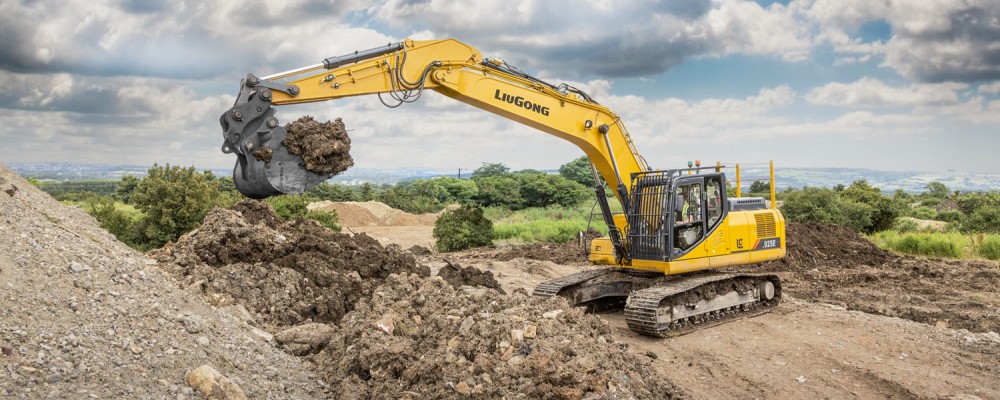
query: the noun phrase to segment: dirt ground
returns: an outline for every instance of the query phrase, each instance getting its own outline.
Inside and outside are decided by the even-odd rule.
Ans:
[[[307,363],[274,347],[269,334],[243,322],[233,308],[216,308],[182,288],[150,259],[121,243],[105,231],[83,210],[63,205],[0,165],[0,399],[129,399],[196,398],[186,379],[188,372],[207,364],[241,387],[245,394],[257,399],[326,398],[325,389]]]
[[[738,321],[672,339],[651,339],[629,331],[621,314],[599,314],[600,318],[610,323],[616,340],[626,344],[636,357],[654,357],[653,368],[695,398],[969,398],[1000,399],[1000,338],[997,334],[1000,266],[993,262],[930,259],[901,256],[884,251],[849,230],[831,226],[791,224],[788,229],[789,253],[785,260],[735,270],[777,272],[782,278],[786,299],[775,311],[755,318]],[[491,271],[506,291],[530,290],[541,281],[588,268],[579,262],[568,265],[539,260],[572,253],[574,245],[553,248],[548,256],[537,248],[486,249],[447,254],[448,260]],[[441,254],[419,257],[433,269],[445,265]]]
[[[653,370],[647,359],[633,358],[611,338],[609,323],[571,308],[564,300],[530,298],[524,289],[506,295],[491,272],[447,262],[434,268],[417,261],[412,253],[396,245],[382,246],[369,236],[332,233],[310,220],[283,221],[264,202],[246,201],[227,209],[212,209],[198,229],[181,237],[178,242],[148,253],[182,286],[218,307],[243,307],[250,323],[272,334],[281,349],[310,361],[326,385],[341,398],[449,398],[454,396],[575,399],[603,397],[649,399],[684,397],[685,393]]]
[[[670,339],[656,340],[631,333],[619,314],[587,314],[559,299],[534,298],[527,294],[539,282],[588,268],[575,246],[523,246],[440,254],[402,248],[433,242],[428,232],[383,226],[406,240],[394,245],[391,233],[380,241],[363,234],[335,234],[308,220],[283,221],[259,201],[211,211],[200,228],[146,258],[116,241],[82,210],[63,206],[0,165],[0,315],[0,398],[198,398],[185,377],[201,364],[212,365],[251,398],[554,398],[558,399],[781,398],[1000,398],[1000,337],[997,333],[997,263],[900,257],[878,249],[854,233],[833,226],[789,225],[789,256],[784,260],[742,269],[780,273],[787,298],[774,312]]]

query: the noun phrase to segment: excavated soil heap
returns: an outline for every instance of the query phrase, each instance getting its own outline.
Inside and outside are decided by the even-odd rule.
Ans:
[[[502,294],[507,294],[496,280],[492,271],[482,271],[473,267],[464,267],[445,259],[446,265],[439,270],[437,275],[441,277],[455,288],[459,288],[464,285],[469,286],[478,286],[496,289]]]
[[[443,280],[412,275],[391,275],[372,297],[364,299],[344,318],[329,344],[314,360],[319,365],[319,372],[344,399],[453,398],[466,396],[472,398],[582,399],[607,398],[666,399],[684,397],[683,393],[653,370],[649,359],[626,352],[627,345],[614,343],[607,323],[570,306],[562,298],[548,299],[534,298],[521,291],[508,296],[491,289],[466,287],[457,290]]]
[[[491,259],[501,261],[510,261],[517,258],[522,258],[541,261],[550,261],[557,264],[570,265],[587,264],[587,256],[576,242],[563,244],[531,244],[519,245],[491,250],[478,249],[462,255],[471,258]]]
[[[380,281],[393,272],[429,275],[429,268],[417,266],[413,256],[395,246],[384,248],[375,239],[363,234],[351,236],[332,232],[309,220],[283,221],[264,202],[244,201],[228,209],[216,209],[209,212],[200,228],[180,238],[177,243],[149,253],[151,257],[168,264],[164,268],[191,289],[202,292],[218,306],[241,305],[259,315],[258,321],[269,327],[293,325],[310,320],[317,322],[337,322],[359,299],[369,296]]]
[[[339,117],[332,122],[319,123],[310,116],[304,116],[296,121],[286,124],[287,136],[283,143],[288,149],[289,153],[301,156],[305,162],[305,168],[311,171],[324,174],[339,174],[354,165],[350,152],[351,142],[342,121]]]
[[[82,209],[61,204],[0,164],[0,399],[192,399],[196,397],[185,375],[203,365],[208,365],[242,388],[242,392],[253,399],[288,399],[329,398],[306,363],[275,348],[250,327],[177,286],[175,281],[148,260],[100,228],[97,221]]]
[[[736,270],[760,272],[779,272],[782,279],[784,292],[798,298],[842,305],[850,309],[980,332],[1000,331],[1000,300],[995,293],[1000,284],[1000,266],[995,262],[976,260],[952,260],[899,256],[879,248],[853,231],[841,226],[791,223],[787,225],[788,251],[786,258],[754,266],[742,267]]]
[[[355,202],[341,202],[321,201],[308,204],[309,211],[335,211],[338,216],[338,222],[341,226],[350,227],[381,226],[433,226],[441,213],[411,214],[377,201]]]

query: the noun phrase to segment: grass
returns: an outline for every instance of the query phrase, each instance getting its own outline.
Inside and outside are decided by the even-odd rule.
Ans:
[[[1000,235],[992,234],[975,234],[969,235],[957,233],[933,232],[901,232],[894,230],[890,230],[877,233],[870,238],[881,248],[893,250],[901,253],[932,257],[961,258],[983,258],[993,260],[1000,260]]]
[[[565,243],[576,240],[578,232],[587,230],[587,224],[594,201],[586,201],[572,207],[555,206],[530,208],[513,211],[504,208],[490,207],[484,209],[484,215],[494,223],[494,239],[522,243],[536,243],[540,242]],[[607,228],[603,221],[598,207],[589,227],[603,234],[607,233]],[[620,212],[620,206],[611,198],[612,212]]]

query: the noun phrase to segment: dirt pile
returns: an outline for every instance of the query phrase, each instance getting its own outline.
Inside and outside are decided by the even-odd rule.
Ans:
[[[336,211],[338,215],[338,224],[347,227],[386,226],[433,226],[441,213],[412,214],[393,208],[383,203],[375,201],[359,202],[342,202],[320,201],[308,205],[309,211]]]
[[[464,267],[445,259],[446,265],[439,269],[437,275],[441,277],[455,288],[460,288],[463,286],[478,286],[495,289],[502,294],[506,294],[499,283],[495,279],[493,272],[489,271],[483,271],[473,267]]]
[[[297,120],[286,124],[287,136],[283,143],[288,149],[289,153],[301,156],[305,162],[305,169],[322,174],[339,174],[355,164],[350,154],[351,141],[340,118],[323,123],[316,121],[310,116],[303,116]],[[266,158],[271,158],[269,153]],[[259,157],[255,152],[254,156]]]
[[[754,266],[737,268],[737,270],[781,273],[785,293],[801,299],[842,305],[850,309],[913,320],[918,322],[967,329],[978,332],[1000,331],[1000,297],[995,295],[996,287],[1000,286],[1000,266],[995,262],[975,260],[957,260],[931,259],[896,255],[878,248],[872,243],[849,229],[837,226],[793,223],[787,225],[788,253],[785,259]]]
[[[62,205],[0,165],[0,342],[0,398],[191,398],[194,392],[186,380],[187,373],[207,363],[253,398],[265,399],[325,397],[314,376],[300,360],[274,348],[262,334],[177,287],[175,282],[140,254],[124,245],[99,227],[96,221],[83,210]]]
[[[589,264],[586,255],[576,242],[563,244],[529,244],[504,247],[493,250],[478,249],[462,253],[463,257],[508,261],[520,258],[542,261],[548,261],[564,265],[578,265]]]
[[[683,393],[652,370],[649,359],[628,353],[625,345],[613,342],[609,326],[597,317],[572,308],[562,299],[542,299],[530,297],[523,291],[506,296],[491,289],[467,287],[457,290],[443,280],[412,275],[393,275],[369,298],[363,300],[345,316],[327,348],[315,358],[321,375],[345,398],[548,398],[557,399],[614,398],[665,399],[683,397]]]
[[[217,306],[241,305],[256,315],[257,321],[266,327],[274,329],[310,321],[335,323],[361,299],[370,296],[376,286],[391,273],[416,273],[429,276],[429,268],[417,266],[413,256],[395,246],[384,248],[375,240],[363,234],[353,235],[334,233],[310,220],[283,221],[264,202],[244,201],[228,209],[216,209],[209,212],[200,228],[180,238],[177,243],[152,252],[150,256],[166,264],[164,268],[190,289],[203,293]]]

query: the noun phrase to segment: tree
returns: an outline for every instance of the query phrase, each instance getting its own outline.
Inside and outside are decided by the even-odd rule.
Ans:
[[[131,204],[131,198],[140,180],[132,175],[124,175],[120,180],[115,190],[114,198],[126,204]]]
[[[866,180],[862,179],[854,182],[839,194],[844,199],[864,204],[870,207],[872,211],[869,224],[865,225],[862,230],[867,233],[872,233],[885,230],[890,229],[895,225],[896,220],[902,212],[905,207],[894,199],[884,196],[879,188],[871,186]]]
[[[473,171],[472,175],[472,179],[495,176],[501,176],[510,173],[510,168],[505,165],[501,163],[483,163],[482,166]]]
[[[587,156],[582,156],[564,165],[560,166],[559,171],[560,175],[567,179],[581,184],[586,187],[594,187],[594,182],[593,173],[591,167],[591,162]]]
[[[485,217],[482,208],[464,205],[459,208],[447,211],[437,219],[433,232],[436,242],[436,246],[439,251],[446,252],[456,251],[474,247],[484,246],[492,244],[493,234],[493,226],[491,221]]]
[[[938,182],[932,182],[926,185],[927,190],[925,193],[927,196],[938,199],[943,199],[948,198],[950,191],[945,184]]]
[[[357,197],[353,189],[342,185],[325,182],[322,182],[306,192],[306,194],[319,200],[333,201],[337,202],[350,201],[355,201]]]
[[[523,199],[520,192],[520,184],[517,178],[509,176],[494,176],[475,179],[478,191],[474,199],[476,203],[483,207],[494,206],[499,206],[513,210],[523,208]]]
[[[364,182],[361,186],[359,192],[359,196],[362,201],[371,201],[375,200],[376,194],[375,196],[374,186],[369,182]]]
[[[799,222],[809,222],[842,225],[856,231],[861,231],[871,225],[872,208],[866,204],[842,199],[836,191],[830,189],[805,187],[801,190],[782,192],[783,205],[781,207],[781,212],[788,221]]]
[[[140,230],[147,243],[155,247],[159,247],[168,242],[176,240],[180,235],[193,229],[199,225],[207,211],[217,204],[219,193],[218,181],[209,174],[197,172],[194,167],[185,168],[167,165],[161,166],[156,164],[148,170],[147,176],[139,181],[131,197],[132,204],[146,215],[141,222]]]
[[[535,171],[520,171],[514,174],[519,182],[521,198],[525,207],[543,207],[551,205],[573,206],[587,198],[592,192],[582,185],[558,175],[547,174]]]
[[[758,181],[754,181],[751,185],[749,189],[749,193],[753,194],[757,194],[770,193],[770,182]]]

